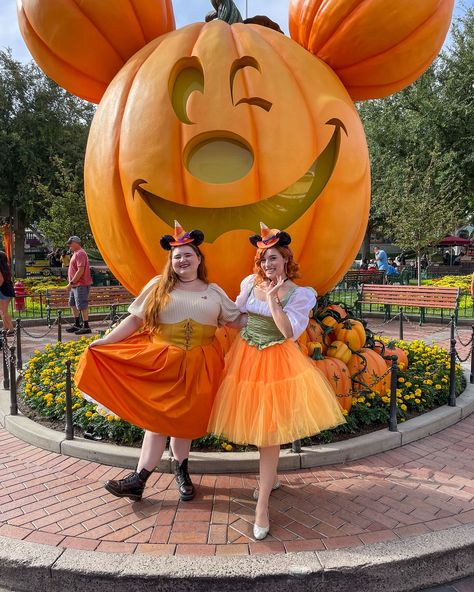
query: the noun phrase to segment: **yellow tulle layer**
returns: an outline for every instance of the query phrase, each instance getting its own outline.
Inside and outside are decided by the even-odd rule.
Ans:
[[[302,354],[294,342],[289,341],[260,350],[248,345],[242,338],[237,337],[227,357],[224,378],[216,396],[209,424],[209,431],[238,444],[251,444],[261,447],[283,444],[314,435],[323,430],[333,428],[345,422],[342,411],[332,388],[323,375],[317,371],[310,359]]]

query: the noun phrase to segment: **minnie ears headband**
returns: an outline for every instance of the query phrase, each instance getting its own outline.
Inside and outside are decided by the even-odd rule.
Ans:
[[[169,251],[174,247],[177,247],[192,243],[197,247],[203,243],[204,239],[204,235],[202,231],[198,230],[193,230],[187,233],[177,221],[175,221],[174,235],[164,235],[160,240],[160,244],[163,249]],[[269,229],[266,225],[260,222],[261,231],[261,235],[254,235],[249,238],[251,244],[257,248],[264,249],[270,248],[278,244],[284,247],[288,246],[291,242],[291,236],[286,232],[275,229]]]
[[[198,230],[193,230],[190,232],[186,232],[179,223],[179,222],[175,220],[175,227],[173,236],[169,235],[164,235],[160,240],[160,244],[163,249],[167,251],[171,251],[173,247],[177,247],[192,243],[196,248],[204,242],[204,235],[202,231]]]
[[[264,249],[270,248],[278,244],[279,246],[286,247],[291,243],[291,236],[286,232],[275,229],[269,229],[266,225],[261,222],[260,224],[261,230],[261,235],[254,235],[249,238],[251,244],[257,248]]]

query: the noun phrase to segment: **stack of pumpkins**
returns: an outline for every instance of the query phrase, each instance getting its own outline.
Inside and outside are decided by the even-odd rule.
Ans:
[[[332,304],[316,312],[310,320],[306,331],[298,341],[301,350],[312,358],[313,362],[329,381],[334,390],[343,409],[351,411],[353,394],[360,392],[376,392],[382,397],[390,392],[390,376],[387,372],[387,367],[393,362],[384,358],[396,354],[401,367],[405,368],[409,365],[406,353],[392,343],[386,345],[369,338],[362,322],[349,316],[349,312],[339,305]]]

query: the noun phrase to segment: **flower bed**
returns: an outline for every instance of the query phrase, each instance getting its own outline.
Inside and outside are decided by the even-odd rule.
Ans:
[[[31,410],[33,417],[46,418],[54,426],[65,421],[65,362],[70,359],[73,371],[82,352],[95,337],[88,339],[46,346],[43,350],[36,350],[23,375],[21,394],[26,410]],[[397,395],[397,410],[399,421],[403,422],[408,418],[446,403],[448,399],[450,366],[448,352],[437,346],[430,346],[421,341],[395,343],[408,354],[409,366],[401,370]],[[386,392],[361,392],[354,395],[351,410],[345,412],[347,423],[333,430],[327,431],[307,440],[305,444],[328,442],[349,437],[386,426],[388,420],[390,398]],[[100,415],[94,405],[84,400],[77,389],[73,386],[73,418],[75,425],[81,433],[90,433],[95,437],[120,444],[137,445],[141,440],[143,431],[113,415]],[[234,446],[210,435],[195,442],[194,448],[232,451]],[[462,373],[458,365],[456,371],[456,388],[458,395],[462,389]],[[386,344],[389,340],[382,339]]]

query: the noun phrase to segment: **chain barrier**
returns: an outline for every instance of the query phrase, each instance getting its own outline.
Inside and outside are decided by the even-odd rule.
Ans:
[[[39,335],[35,335],[26,330],[24,326],[21,327],[21,330],[29,337],[33,339],[43,339],[49,335],[58,323],[58,318],[56,318],[47,331],[43,334]]]
[[[458,340],[461,346],[466,347],[467,347],[473,343],[474,333],[474,332],[472,333],[470,338],[468,342],[466,343],[463,342],[459,333],[459,331],[457,326],[455,323],[455,332]]]

